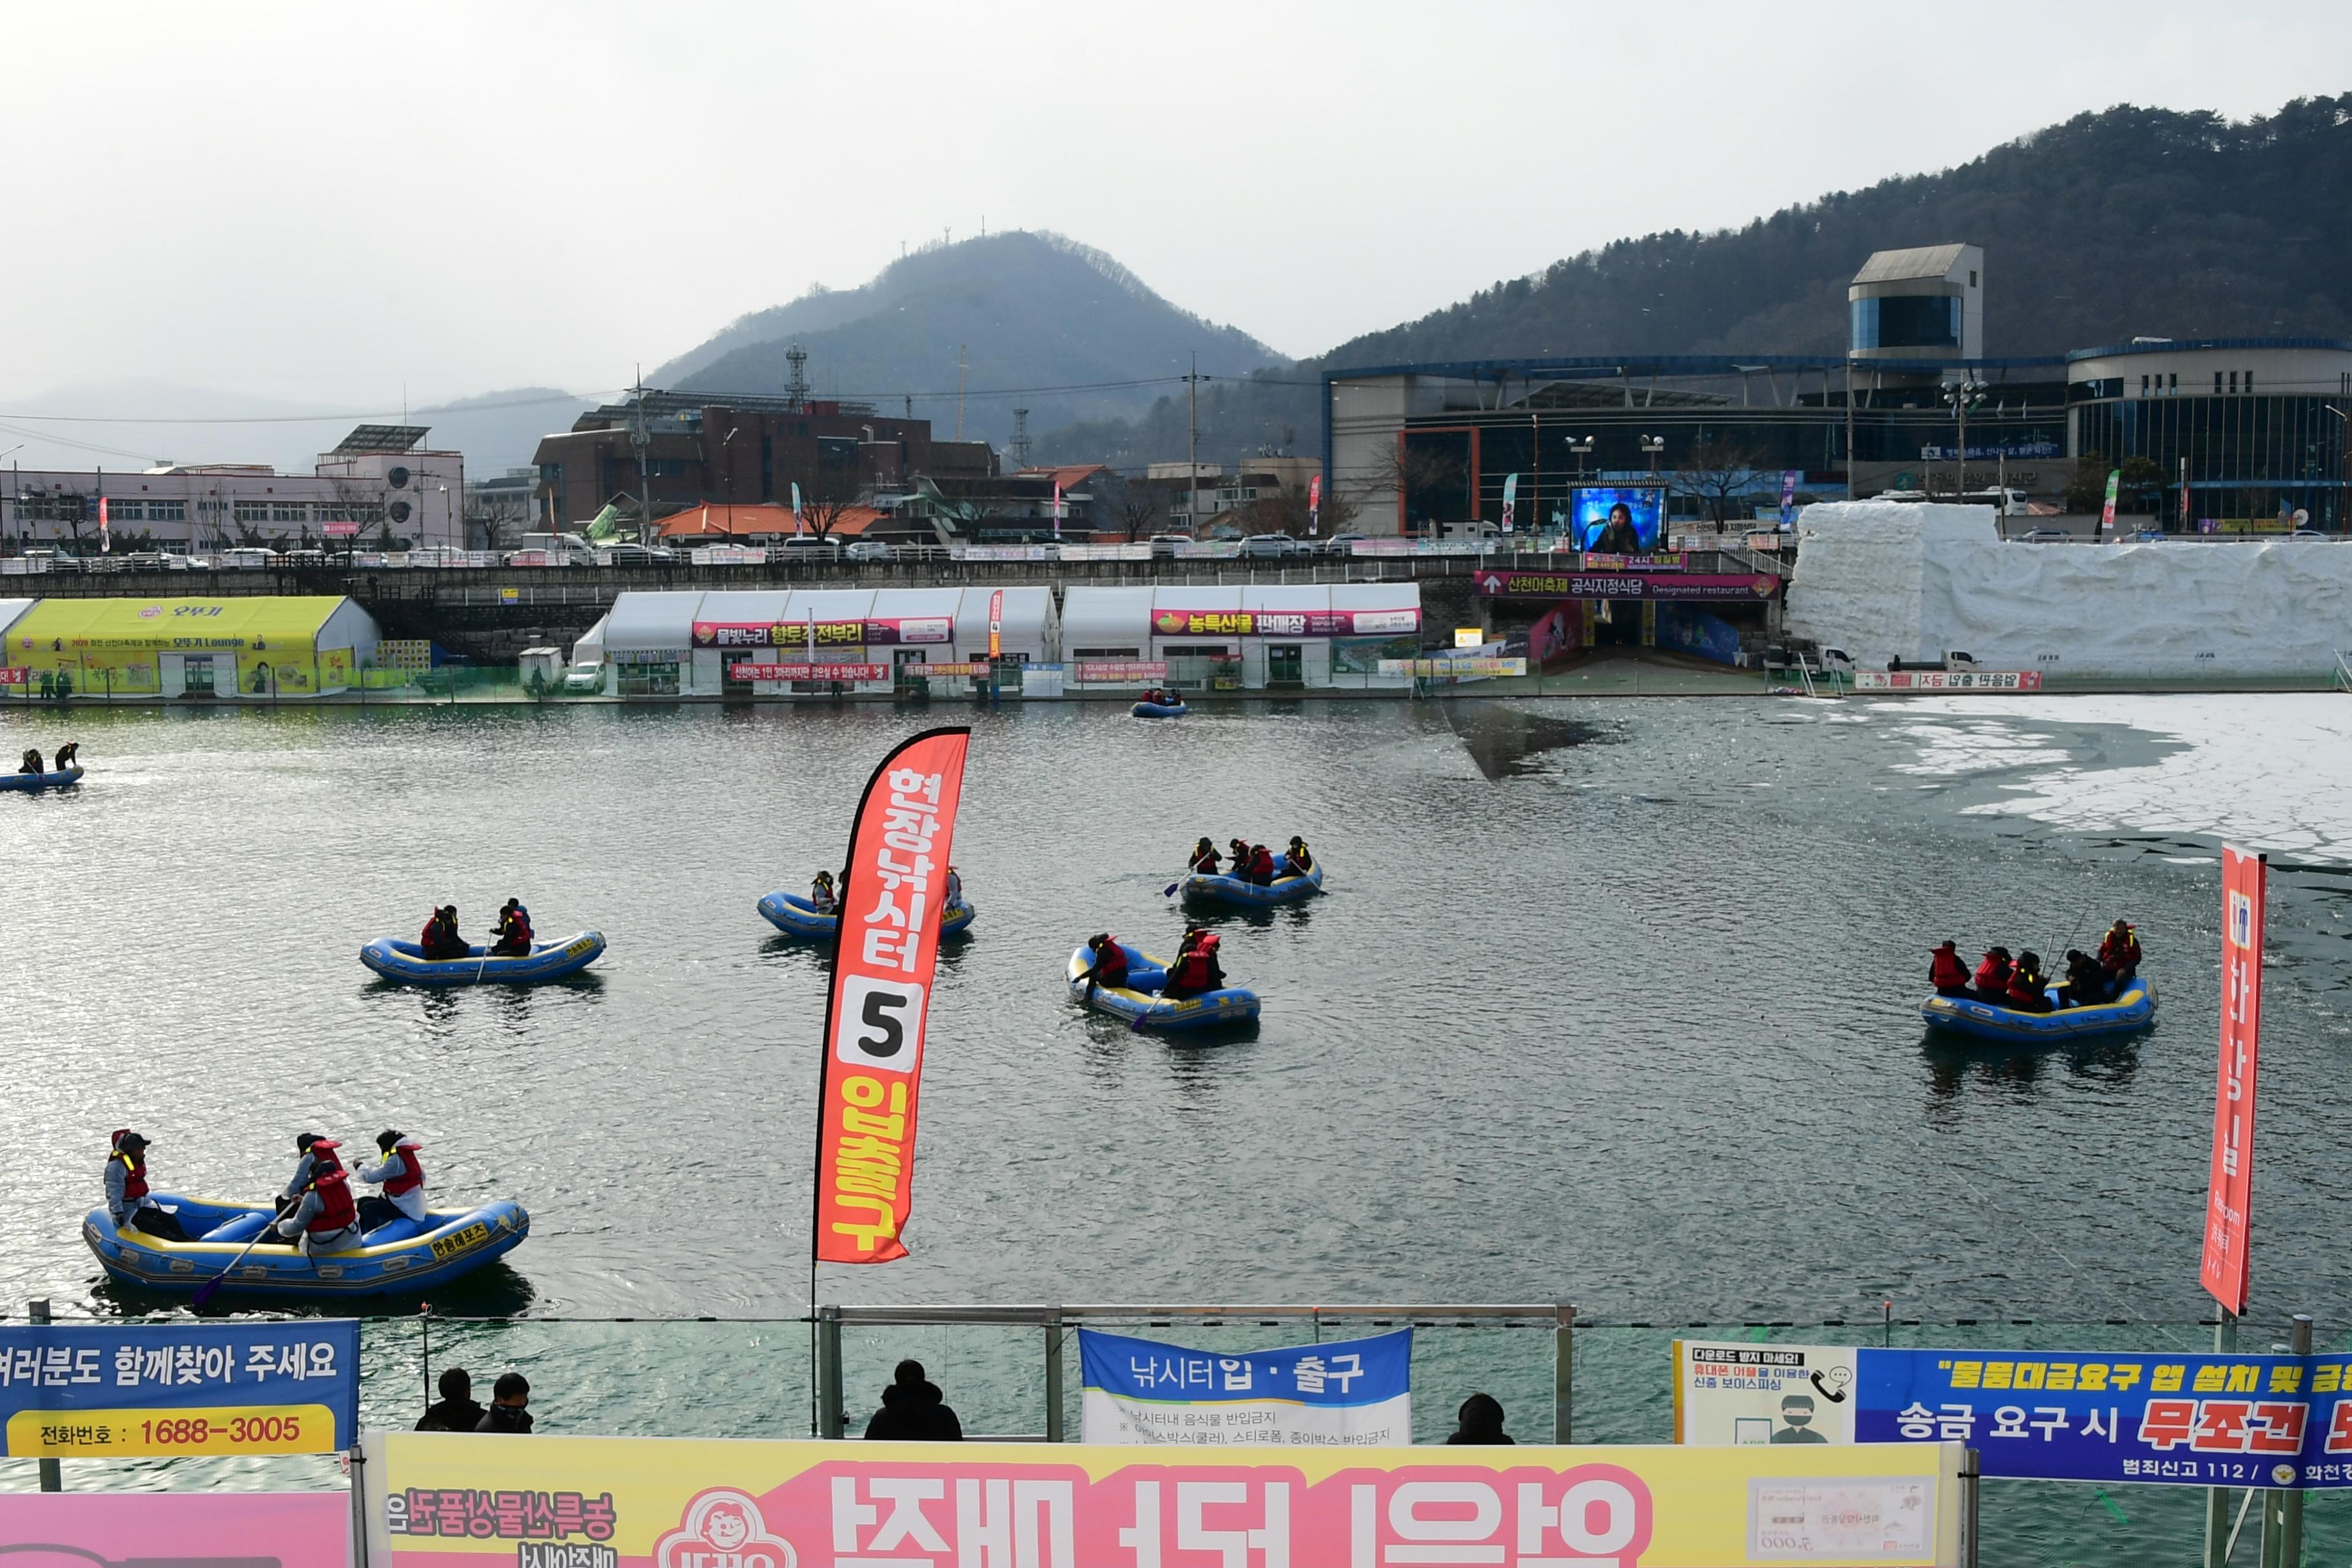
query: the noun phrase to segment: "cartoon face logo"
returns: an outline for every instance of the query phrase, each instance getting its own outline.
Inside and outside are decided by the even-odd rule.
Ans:
[[[757,1501],[742,1491],[722,1488],[707,1490],[691,1500],[678,1528],[661,1536],[654,1555],[655,1568],[797,1568],[797,1555],[790,1543],[771,1534]]]

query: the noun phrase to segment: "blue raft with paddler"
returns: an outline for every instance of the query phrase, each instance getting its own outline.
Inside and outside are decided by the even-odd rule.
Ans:
[[[1132,1029],[1171,1034],[1191,1034],[1254,1023],[1260,1016],[1260,1000],[1255,992],[1225,983],[1218,956],[1220,936],[1196,928],[1187,932],[1173,964],[1106,933],[1098,933],[1073,951],[1066,968],[1066,986],[1072,1001],[1127,1022]]]
[[[385,979],[400,983],[439,987],[478,984],[536,984],[566,978],[585,969],[604,952],[607,942],[600,931],[587,929],[564,938],[541,942],[530,929],[528,909],[511,898],[500,911],[491,944],[470,944],[458,932],[455,905],[436,908],[415,942],[379,936],[363,944],[360,956],[363,965]]]
[[[1264,846],[1235,839],[1229,841],[1230,864],[1205,837],[1197,842],[1184,874],[1162,891],[1188,902],[1245,909],[1266,908],[1297,902],[1318,895],[1323,889],[1323,868],[1300,837],[1293,836],[1286,849],[1278,856]]]
[[[1165,689],[1155,688],[1146,691],[1130,708],[1131,716],[1143,719],[1170,719],[1185,717],[1189,712],[1189,705],[1180,694]]]
[[[68,742],[59,747],[55,756],[45,763],[38,749],[28,748],[22,753],[19,769],[13,773],[0,774],[0,791],[38,793],[78,785],[85,772],[78,761],[78,742]]]
[[[1958,954],[1956,942],[1945,941],[1931,954],[1930,981],[1935,992],[1919,1005],[1922,1022],[1943,1033],[1984,1041],[2028,1045],[2064,1044],[2135,1033],[2153,1024],[2158,1005],[2156,987],[2138,969],[2142,955],[2135,927],[2119,920],[2105,934],[2095,955],[2069,949],[2063,979],[2053,980],[2032,949],[2012,956],[2004,946],[1988,948],[1973,975]]]
[[[838,907],[842,890],[829,871],[819,871],[813,882],[810,894],[805,897],[780,890],[768,893],[758,901],[758,912],[782,933],[803,941],[832,942],[838,932]],[[941,941],[966,934],[977,911],[964,895],[960,874],[951,865],[942,879],[940,892],[943,901],[937,927]]]
[[[83,1237],[110,1279],[147,1289],[192,1295],[199,1307],[217,1294],[325,1301],[413,1292],[446,1286],[510,1251],[529,1236],[530,1215],[509,1199],[457,1207],[426,1205],[420,1143],[391,1131],[379,1140],[380,1165],[356,1173],[341,1164],[338,1142],[306,1134],[299,1142],[298,1191],[268,1205],[215,1200],[150,1188],[146,1174],[147,1139],[127,1129],[114,1135],[106,1174],[105,1201],[84,1217]],[[355,1198],[349,1187],[353,1174],[382,1184],[383,1194]]]

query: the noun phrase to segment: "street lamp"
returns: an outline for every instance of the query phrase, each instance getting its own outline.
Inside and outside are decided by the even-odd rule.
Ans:
[[[1656,477],[1657,466],[1665,445],[1664,438],[1645,435],[1640,437],[1641,448],[1647,459],[1650,474],[1653,479]]]
[[[1958,462],[1956,471],[1955,499],[1965,493],[1965,465],[1967,458],[1966,423],[1968,413],[1981,404],[1990,385],[1970,376],[1958,382],[1944,384],[1941,397],[1953,410],[1958,422]]]
[[[1580,439],[1572,438],[1567,442],[1567,449],[1577,460],[1577,479],[1580,483],[1584,477],[1585,459],[1594,451],[1594,437],[1587,436]]]

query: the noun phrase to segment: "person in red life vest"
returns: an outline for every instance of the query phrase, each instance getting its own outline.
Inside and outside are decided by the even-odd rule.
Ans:
[[[2135,930],[2126,921],[2117,920],[2102,939],[2096,959],[2107,977],[2106,998],[2110,999],[2120,994],[2136,974],[2143,954]]]
[[[1997,1005],[2008,1005],[2007,994],[2012,968],[2011,956],[2006,947],[1995,946],[1985,952],[1974,976],[1974,991],[1978,999]]]
[[[1219,936],[1196,928],[1187,932],[1161,995],[1171,999],[1193,996],[1224,988],[1226,982],[1218,958]]]
[[[1968,995],[1969,989],[1969,974],[1964,963],[1957,957],[1957,942],[1947,940],[1932,951],[1930,976],[1931,984],[1938,995],[1956,997]]]
[[[150,1194],[144,1154],[149,1141],[131,1130],[118,1130],[111,1134],[111,1147],[104,1175],[104,1190],[109,1215],[118,1229],[131,1228],[166,1240],[190,1241],[175,1215],[162,1208]]]
[[[295,1175],[282,1197],[276,1228],[280,1240],[299,1245],[306,1253],[332,1252],[358,1245],[361,1240],[355,1201],[349,1188],[349,1174],[337,1155],[338,1142],[306,1132],[296,1139],[299,1159]]]
[[[834,877],[830,871],[821,869],[814,878],[809,900],[810,907],[817,913],[829,914],[836,912],[839,904]]]
[[[2047,993],[2049,983],[2037,954],[2029,950],[2020,955],[2010,978],[2004,1005],[2015,1010],[2038,1013],[2053,1011],[2053,1004]]]
[[[1276,868],[1272,855],[1265,845],[1255,845],[1251,847],[1248,872],[1250,881],[1261,886],[1270,885],[1275,879]]]
[[[1230,840],[1228,846],[1229,875],[1238,880],[1245,881],[1249,880],[1250,847],[1246,841],[1237,837]]]
[[[1110,933],[1098,933],[1087,940],[1087,947],[1094,956],[1080,973],[1087,981],[1086,998],[1091,1000],[1098,984],[1117,988],[1126,986],[1129,975],[1129,961],[1125,951]]]
[[[1218,874],[1223,858],[1210,839],[1204,836],[1197,841],[1186,869],[1192,873],[1213,876]]]
[[[357,1172],[357,1180],[381,1187],[381,1195],[363,1196],[356,1204],[359,1223],[364,1230],[373,1230],[403,1215],[421,1224],[427,1222],[424,1171],[418,1156],[420,1142],[396,1131],[387,1129],[376,1139],[382,1163]]]
[[[500,911],[495,929],[496,941],[490,951],[492,956],[528,956],[531,951],[533,935],[527,909],[516,899],[510,897]]]
[[[1286,877],[1308,875],[1313,869],[1313,860],[1310,851],[1300,836],[1292,836],[1280,868],[1280,874]]]
[[[419,945],[424,958],[437,961],[471,956],[470,946],[458,931],[457,906],[451,905],[434,910],[421,934]]]

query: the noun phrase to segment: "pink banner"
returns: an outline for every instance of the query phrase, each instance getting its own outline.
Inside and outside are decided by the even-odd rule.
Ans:
[[[1287,610],[1199,610],[1162,607],[1151,611],[1151,628],[1155,636],[1323,637],[1395,634],[1418,631],[1422,623],[1419,608],[1329,611]]]
[[[0,667],[0,686],[26,684],[29,670],[23,667]]]
[[[1126,683],[1164,680],[1169,669],[1165,661],[1132,661],[1081,660],[1076,664],[1076,679],[1082,683]]]
[[[744,681],[827,681],[845,682],[887,680],[892,673],[889,666],[866,663],[845,663],[836,664],[805,663],[782,664],[739,662],[727,668],[728,679]]]
[[[2221,973],[2221,1051],[2200,1281],[2223,1308],[2235,1314],[2244,1312],[2249,1281],[2249,1240],[2267,878],[2266,858],[2225,845],[2223,861],[2223,943]]]
[[[58,1550],[15,1560],[34,1564],[145,1562],[150,1563],[273,1563],[283,1568],[349,1568],[352,1501],[346,1493],[235,1493],[112,1492],[106,1493],[0,1494],[0,1542],[16,1547],[37,1542]]]
[[[953,640],[953,624],[951,616],[913,617],[888,617],[856,620],[821,620],[815,623],[812,640],[810,625],[806,621],[766,623],[696,621],[692,629],[694,647],[805,647],[812,641],[820,647],[905,646],[946,644]]]

